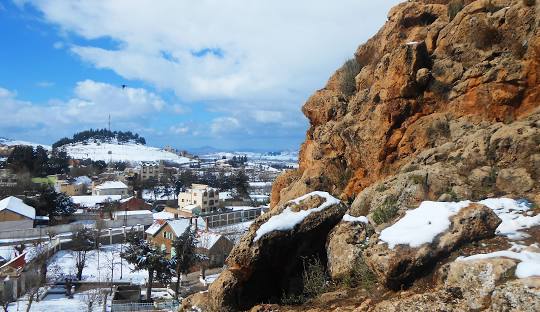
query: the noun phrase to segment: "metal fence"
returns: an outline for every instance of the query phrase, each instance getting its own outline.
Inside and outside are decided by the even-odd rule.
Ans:
[[[263,209],[262,207],[256,207],[258,208],[238,210],[217,214],[213,215],[203,216],[209,227],[212,228],[219,227],[236,224],[242,222],[253,220],[260,216]]]
[[[111,312],[120,312],[143,311],[175,311],[178,309],[179,303],[177,300],[170,300],[166,301],[162,301],[151,303],[112,303],[111,308]]]

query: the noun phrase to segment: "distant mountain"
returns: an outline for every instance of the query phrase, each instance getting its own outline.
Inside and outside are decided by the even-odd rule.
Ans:
[[[2,137],[0,137],[0,146],[15,146],[20,145],[31,146],[35,147],[40,146],[48,150],[52,149],[50,145],[35,143],[26,141],[18,140],[13,140],[8,138]]]

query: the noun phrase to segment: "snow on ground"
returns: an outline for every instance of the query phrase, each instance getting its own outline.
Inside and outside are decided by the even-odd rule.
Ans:
[[[494,211],[503,222],[498,227],[496,231],[496,235],[506,236],[510,239],[515,240],[529,236],[525,233],[519,231],[533,226],[540,225],[540,215],[532,216],[523,215],[531,209],[531,204],[524,200],[515,200],[508,198],[491,198],[480,201],[479,203],[485,205]]]
[[[113,280],[120,280],[121,259],[120,255],[121,249],[121,244],[114,244],[112,245],[102,246],[99,251],[99,258],[97,250],[89,251],[87,255],[87,265],[83,271],[83,280],[88,281],[106,281],[111,279],[111,264],[114,263]],[[47,274],[47,278],[52,280],[66,276],[74,276],[76,272],[74,256],[73,252],[67,250],[63,250],[58,252],[50,259]],[[132,272],[133,266],[122,260],[122,281],[130,281],[136,284],[145,284],[148,272],[144,270]]]
[[[169,188],[169,196],[165,195],[166,191],[163,187],[159,187],[154,194],[154,191],[149,189],[144,189],[142,192],[142,197],[145,201],[162,200],[173,200],[177,198],[177,194],[176,193],[175,188]]]
[[[388,243],[389,248],[393,248],[397,245],[402,244],[408,245],[412,247],[418,247],[423,244],[432,242],[435,237],[447,230],[450,225],[450,217],[459,212],[459,210],[469,205],[471,201],[451,202],[439,202],[423,201],[418,208],[407,211],[405,216],[391,226],[381,231],[380,237],[380,241]],[[532,216],[527,215],[532,206],[525,200],[516,200],[508,198],[490,198],[479,202],[494,211],[502,221],[496,230],[496,235],[505,236],[513,240],[519,239],[527,236],[527,234],[519,231],[533,226],[540,225],[540,215]]]
[[[289,202],[297,204],[313,195],[317,195],[325,199],[325,202],[318,207],[307,210],[301,210],[297,212],[293,212],[289,207],[285,209],[279,214],[273,216],[263,224],[260,227],[256,232],[256,235],[253,241],[255,242],[264,235],[273,231],[284,231],[292,229],[295,226],[300,223],[308,216],[312,213],[315,212],[321,211],[333,205],[341,203],[340,201],[326,192],[316,191],[304,195]]]
[[[367,218],[368,217],[363,216],[355,217],[348,214],[345,214],[342,219],[345,222],[356,222],[367,223],[369,222]]]
[[[41,146],[45,149],[47,150],[51,150],[53,148],[49,145],[41,144],[25,141],[19,140],[13,140],[6,138],[0,137],[0,145],[9,146],[15,146],[20,145],[27,146],[31,146],[35,148],[39,146]]]
[[[538,243],[528,247],[516,244],[508,250],[496,251],[491,253],[474,255],[467,257],[461,257],[456,260],[461,261],[468,261],[501,257],[513,259],[519,261],[515,273],[516,277],[521,278],[525,278],[535,276],[540,276],[540,252],[534,252],[533,249],[539,250]]]
[[[95,161],[99,160],[108,161],[124,161],[131,162],[154,161],[164,160],[174,162],[180,164],[189,163],[190,159],[185,157],[179,156],[173,153],[165,151],[161,149],[133,143],[120,144],[106,143],[96,143],[93,142],[85,144],[81,143],[68,144],[61,147],[73,158],[78,159],[85,159],[89,158]]]
[[[273,182],[249,182],[249,186],[253,188],[260,188],[267,187],[271,187]]]
[[[389,248],[393,249],[396,245],[403,244],[413,247],[418,247],[423,244],[432,242],[435,237],[445,231],[450,225],[450,217],[458,213],[460,209],[467,207],[471,201],[451,202],[443,202],[423,201],[417,209],[406,211],[406,215],[394,224],[380,232],[380,241],[388,243]]]
[[[87,302],[89,299],[89,292],[83,292],[79,293],[75,293],[73,299],[68,298],[62,294],[50,294],[38,302],[34,301],[31,306],[30,312],[41,312],[45,311],[56,312],[76,312],[87,311]],[[10,303],[8,310],[11,311],[26,311],[28,301],[27,297],[22,297],[16,302]],[[102,306],[95,302],[94,311],[101,311]]]

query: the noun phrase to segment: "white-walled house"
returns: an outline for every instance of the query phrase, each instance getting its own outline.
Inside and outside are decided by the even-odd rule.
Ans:
[[[0,231],[5,231],[27,229],[31,229],[34,225],[34,221],[36,217],[36,213],[35,208],[25,204],[21,199],[11,196],[0,201]]]
[[[120,181],[107,181],[103,183],[93,187],[92,194],[93,195],[101,196],[104,195],[119,195],[123,198],[129,197],[128,196],[128,186],[124,183]]]

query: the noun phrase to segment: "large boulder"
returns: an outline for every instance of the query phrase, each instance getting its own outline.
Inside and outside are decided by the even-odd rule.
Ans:
[[[483,259],[471,261],[454,261],[445,266],[441,269],[444,281],[444,286],[448,288],[459,288],[463,294],[464,302],[468,309],[473,310],[479,310],[488,308],[491,300],[491,295],[497,286],[512,277],[517,264],[515,260],[503,258],[495,258],[493,259]]]
[[[296,292],[302,289],[303,260],[310,257],[317,257],[325,263],[326,256],[325,243],[329,232],[342,218],[347,208],[342,202],[325,192],[312,192],[275,208],[257,219],[240,241],[233,249],[227,260],[228,267],[210,287],[208,294],[210,307],[216,310],[227,311],[245,310],[259,303],[278,302],[284,293]]]
[[[491,311],[495,312],[512,311],[535,312],[540,310],[540,278],[535,278],[514,280],[497,286],[493,292],[491,300]]]
[[[484,205],[463,203],[448,203],[455,209],[459,211],[445,220],[445,210],[432,212],[426,211],[429,215],[419,221],[412,218],[413,214],[409,213],[404,218],[382,232],[379,237],[394,236],[393,239],[398,241],[411,235],[416,241],[411,244],[405,244],[382,242],[372,239],[369,246],[363,253],[364,258],[369,267],[373,270],[380,282],[392,289],[400,289],[403,285],[407,286],[418,277],[428,272],[430,268],[434,266],[439,259],[454,250],[462,244],[494,236],[496,228],[502,222],[493,211]],[[439,227],[442,223],[450,221],[446,229],[439,233],[432,228]],[[405,218],[412,221],[412,226],[404,224]],[[393,231],[400,225],[405,231]],[[462,209],[458,205],[467,206]],[[438,214],[444,216],[442,220]],[[431,233],[434,237],[428,238]]]
[[[368,238],[374,233],[373,229],[369,224],[367,218],[363,217],[353,217],[347,214],[339,224],[333,229],[329,235],[326,246],[328,263],[328,271],[332,279],[340,279],[352,274],[355,268],[355,263],[361,255],[362,250],[367,246]]]

